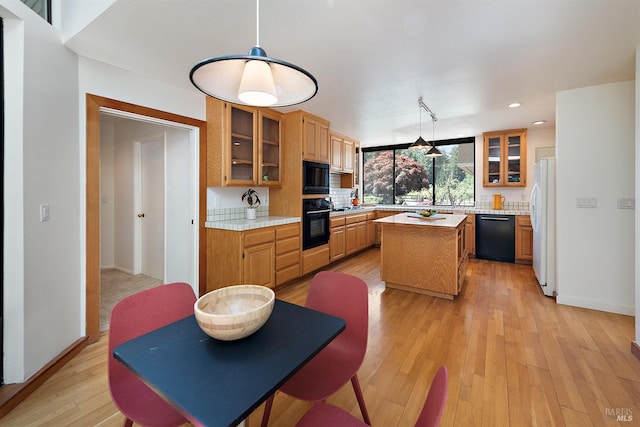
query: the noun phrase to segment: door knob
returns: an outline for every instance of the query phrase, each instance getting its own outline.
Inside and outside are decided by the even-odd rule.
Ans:
[[[140,213],[136,216],[138,216],[138,218],[144,218],[145,216],[145,214],[144,213]]]

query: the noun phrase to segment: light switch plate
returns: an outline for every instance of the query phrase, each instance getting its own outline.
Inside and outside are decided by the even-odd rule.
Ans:
[[[40,207],[40,222],[44,222],[49,220],[49,205],[47,204],[41,204]]]

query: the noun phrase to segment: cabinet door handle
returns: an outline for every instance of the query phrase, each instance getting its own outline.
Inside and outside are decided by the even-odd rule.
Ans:
[[[136,216],[139,218],[144,218],[145,216],[145,214],[144,213],[140,213]]]

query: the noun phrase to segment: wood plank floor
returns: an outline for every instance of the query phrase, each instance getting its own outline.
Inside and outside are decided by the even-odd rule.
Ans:
[[[462,294],[454,302],[385,288],[379,277],[379,249],[373,249],[331,267],[362,278],[369,284],[370,328],[367,356],[358,374],[374,427],[411,427],[417,418],[435,371],[443,364],[449,368],[449,394],[441,426],[640,426],[640,363],[630,352],[630,343],[634,338],[634,322],[632,317],[558,305],[540,291],[530,266],[471,260]],[[106,335],[98,343],[91,345],[4,418],[0,420],[1,426],[120,426],[123,419],[111,402],[106,377]],[[269,426],[292,426],[309,406],[277,393]],[[310,280],[308,277],[276,292],[279,298],[303,305]],[[349,383],[328,401],[361,417]],[[262,412],[261,407],[248,419],[251,426],[258,426]],[[616,421],[616,415],[631,415],[632,421]]]

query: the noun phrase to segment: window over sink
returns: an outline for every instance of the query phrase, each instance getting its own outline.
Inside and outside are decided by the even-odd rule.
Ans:
[[[362,148],[363,162],[363,201],[367,203],[427,206],[435,205],[444,206],[475,206],[475,137],[450,140],[436,141],[435,145],[444,154],[440,157],[432,158],[426,156],[427,150],[408,150],[409,144],[379,147],[370,147]]]

